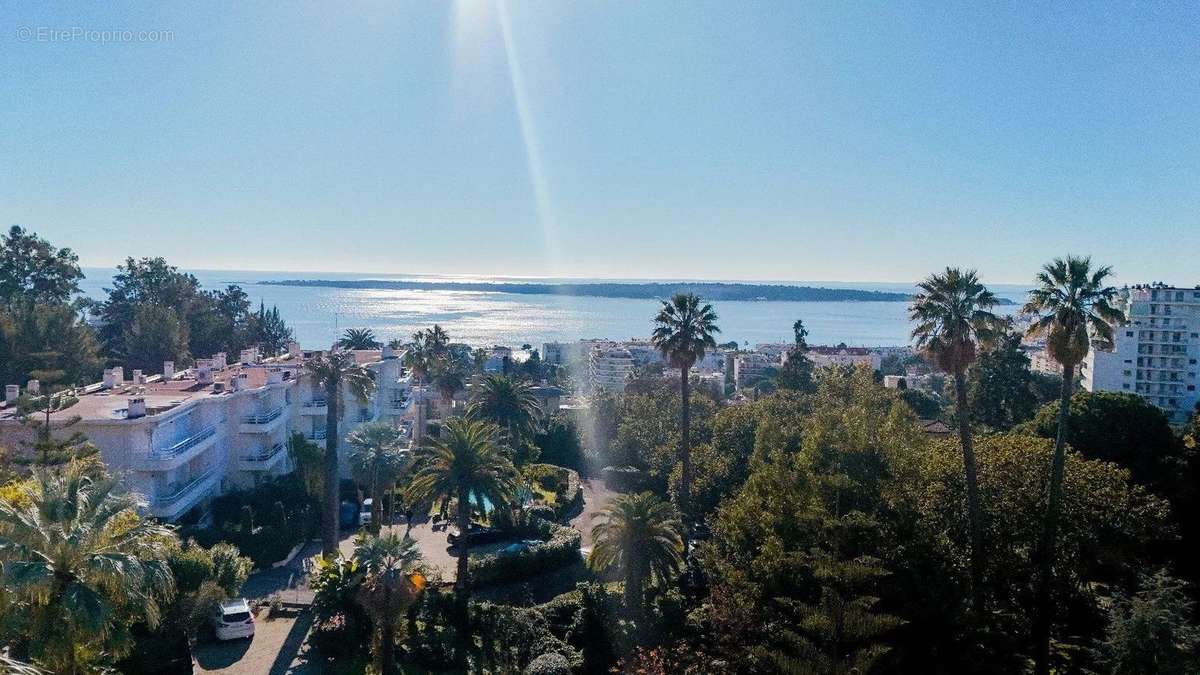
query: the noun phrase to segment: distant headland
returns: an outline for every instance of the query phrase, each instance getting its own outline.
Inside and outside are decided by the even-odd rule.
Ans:
[[[576,283],[472,282],[362,279],[355,280],[292,279],[259,282],[268,285],[362,289],[426,290],[449,290],[536,295],[553,295],[645,299],[659,299],[668,297],[675,293],[694,293],[709,301],[888,302],[908,302],[912,294],[896,292],[774,284],[699,282]]]

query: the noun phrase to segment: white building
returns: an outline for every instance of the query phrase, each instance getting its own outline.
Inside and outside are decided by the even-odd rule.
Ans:
[[[756,378],[760,377],[767,373],[770,368],[778,369],[781,365],[780,357],[757,351],[742,351],[733,355],[733,377],[736,388],[740,389],[746,386]]]
[[[614,343],[600,345],[596,345],[591,348],[588,363],[588,370],[591,384],[597,388],[605,389],[612,392],[621,392],[637,364],[630,350],[621,345]]]
[[[880,370],[882,358],[877,351],[859,347],[843,347],[811,346],[806,353],[810,361],[818,368],[825,368],[835,366],[855,367],[864,364],[874,370]]]
[[[1181,424],[1188,420],[1200,398],[1197,391],[1200,351],[1200,287],[1184,288],[1155,284],[1130,288],[1125,308],[1129,324],[1114,329],[1114,348],[1109,351],[1092,350],[1080,367],[1081,386],[1090,391],[1123,391],[1137,394],[1166,412],[1172,423]]]
[[[121,477],[128,488],[145,496],[149,514],[174,521],[226,490],[256,485],[262,478],[292,471],[287,446],[290,433],[299,432],[318,444],[325,445],[326,392],[310,380],[303,365],[313,354],[293,346],[285,356],[263,361],[251,350],[242,353],[242,363],[228,365],[224,354],[197,361],[194,367],[176,374],[173,362],[164,363],[164,373],[147,377],[135,370],[135,381],[125,381],[122,367],[107,369],[103,381],[82,389],[75,404],[51,416],[51,425],[65,426],[69,419],[79,418],[65,433],[81,432],[98,448],[108,469]],[[357,361],[370,370],[379,388],[365,404],[343,391],[343,415],[338,435],[347,434],[363,423],[382,418],[407,429],[411,410],[407,378],[402,377],[400,359],[388,349],[354,352]],[[33,430],[19,421],[12,404],[0,409],[0,444],[15,450],[33,439]]]

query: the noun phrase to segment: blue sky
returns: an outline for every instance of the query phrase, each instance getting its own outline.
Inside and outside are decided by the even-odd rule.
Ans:
[[[86,265],[110,265],[126,256],[162,255],[183,268],[743,279],[909,281],[947,264],[973,266],[993,282],[1026,282],[1043,260],[1069,252],[1086,253],[1115,266],[1121,281],[1200,281],[1200,4],[1076,3],[538,2],[213,3],[4,3],[0,8],[0,223],[24,225],[79,253]],[[132,30],[132,41],[103,43],[84,37],[51,41],[47,29]]]

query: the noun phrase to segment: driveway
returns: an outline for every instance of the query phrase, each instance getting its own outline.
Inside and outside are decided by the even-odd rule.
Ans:
[[[581,512],[570,521],[571,526],[580,531],[582,536],[581,547],[590,550],[593,544],[591,531],[594,524],[595,517],[617,493],[608,489],[601,478],[581,479],[581,486],[584,502]]]
[[[300,613],[273,619],[265,618],[265,611],[256,620],[256,635],[250,640],[236,640],[225,642],[208,642],[197,645],[194,653],[197,663],[196,673],[221,673],[231,675],[257,675],[316,674],[322,672],[320,664],[311,662],[304,655],[306,638],[312,623],[312,611],[306,610]]]

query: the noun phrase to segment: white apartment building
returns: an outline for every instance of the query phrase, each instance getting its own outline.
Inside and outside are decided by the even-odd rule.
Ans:
[[[1154,284],[1130,288],[1125,306],[1129,324],[1114,329],[1114,349],[1107,351],[1092,350],[1080,367],[1081,386],[1090,391],[1121,391],[1134,393],[1164,410],[1172,423],[1181,424],[1188,420],[1200,398],[1197,391],[1200,353],[1200,287],[1185,288]]]
[[[805,354],[816,367],[821,368],[836,366],[855,367],[864,364],[874,370],[880,370],[882,358],[879,352],[870,349],[858,347],[843,347],[811,346]]]
[[[638,363],[629,349],[617,343],[611,343],[602,345],[596,345],[591,348],[588,361],[588,370],[591,384],[595,387],[607,390],[614,393],[623,391],[626,383]]]
[[[197,361],[194,367],[176,374],[173,362],[165,362],[163,373],[147,377],[136,370],[128,382],[121,367],[106,370],[103,381],[82,389],[75,404],[51,416],[51,425],[78,418],[68,433],[81,432],[100,449],[101,457],[111,472],[121,476],[127,488],[145,496],[147,512],[166,520],[177,520],[194,509],[202,510],[209,499],[226,491],[255,485],[264,478],[292,471],[287,445],[290,433],[299,432],[323,446],[325,439],[326,394],[305,373],[304,362],[316,354],[292,345],[287,355],[262,361],[254,349],[243,352],[239,363],[229,365],[224,354]],[[371,371],[379,388],[365,404],[343,391],[344,411],[338,435],[347,434],[363,423],[382,418],[406,430],[411,426],[411,397],[397,357],[388,349],[355,352],[356,359]],[[21,393],[17,385],[6,386],[6,406],[0,410],[0,444],[15,450],[33,440],[34,432],[17,417],[12,401]],[[31,381],[29,391],[36,393],[37,385]]]
[[[740,389],[744,387],[755,378],[763,375],[771,368],[779,368],[781,364],[780,357],[757,351],[742,351],[733,355],[733,377],[736,388]]]

